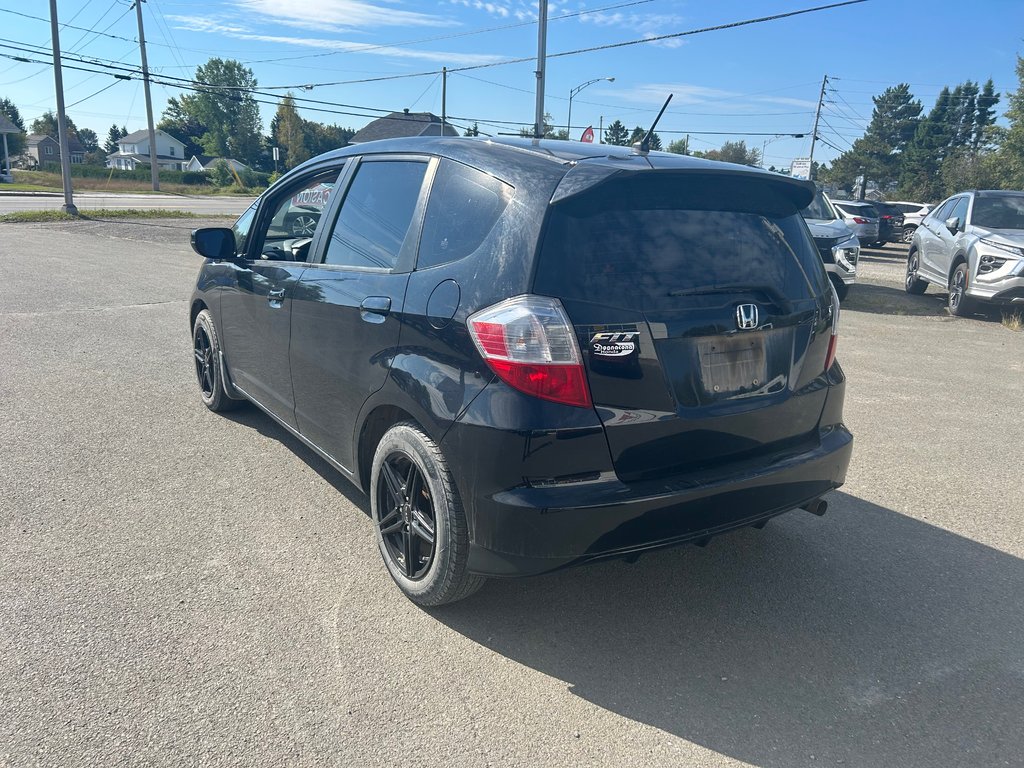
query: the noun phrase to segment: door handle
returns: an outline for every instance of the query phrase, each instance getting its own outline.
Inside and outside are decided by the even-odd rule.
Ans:
[[[383,323],[385,318],[389,314],[391,307],[391,298],[386,296],[368,296],[360,303],[361,319],[367,322],[376,324]]]
[[[277,300],[282,300],[285,295],[285,289],[279,289],[277,290],[272,290],[268,291],[268,299],[272,301]]]

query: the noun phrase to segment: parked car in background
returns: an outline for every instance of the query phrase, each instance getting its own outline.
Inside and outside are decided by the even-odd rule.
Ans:
[[[592,560],[627,557],[753,525],[795,508],[824,513],[822,495],[844,483],[853,440],[842,421],[845,375],[835,360],[840,306],[799,212],[813,199],[814,185],[762,170],[665,153],[563,141],[419,137],[357,144],[311,159],[272,185],[231,229],[210,228],[193,231],[193,249],[205,257],[189,307],[195,371],[203,403],[217,412],[248,398],[368,494],[376,544],[391,578],[412,601],[435,606],[468,596],[489,576],[536,574]],[[310,239],[275,229],[274,224],[305,190],[336,183]]]
[[[857,237],[837,212],[826,195],[818,189],[812,202],[800,212],[808,226],[829,277],[840,300],[844,300],[848,293],[849,287],[855,283],[859,258],[860,245]]]
[[[873,206],[879,214],[879,240],[878,247],[883,247],[886,242],[902,242],[903,235],[904,213],[894,205],[883,202],[873,202]]]
[[[879,213],[871,203],[850,201],[833,201],[833,205],[842,216],[844,221],[853,231],[857,236],[862,247],[879,245]]]
[[[900,209],[904,215],[904,220],[902,236],[902,241],[908,244],[912,241],[914,232],[921,223],[926,215],[932,210],[933,206],[926,204],[902,201],[895,201],[890,204]]]
[[[942,202],[927,216],[915,232],[908,254],[905,288],[908,293],[923,294],[929,283],[949,291],[948,308],[952,314],[960,316],[970,313],[980,301],[1024,307],[1024,192],[998,191],[972,191],[955,195]]]

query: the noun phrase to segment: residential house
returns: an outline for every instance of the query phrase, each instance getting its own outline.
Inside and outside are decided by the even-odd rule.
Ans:
[[[359,131],[349,141],[353,144],[389,138],[399,138],[419,136],[459,136],[459,132],[448,123],[442,124],[441,118],[431,113],[413,113],[406,109],[402,112],[395,112],[371,122]]]
[[[60,164],[60,145],[58,140],[52,136],[40,134],[30,134],[26,137],[25,148],[20,159],[21,167],[41,167],[47,164]],[[68,141],[70,163],[75,164],[83,164],[85,156],[85,148],[77,138],[69,136]]]
[[[150,166],[150,152],[149,131],[144,129],[130,133],[118,140],[118,151],[107,155],[106,167],[124,170],[134,170],[140,166]],[[159,128],[155,133],[158,167],[162,170],[181,171],[185,163],[185,144]]]
[[[200,172],[209,170],[217,161],[224,160],[236,172],[240,172],[244,170],[248,170],[249,166],[235,159],[229,158],[210,157],[203,155],[193,155],[188,162],[183,165],[183,170],[190,171]]]

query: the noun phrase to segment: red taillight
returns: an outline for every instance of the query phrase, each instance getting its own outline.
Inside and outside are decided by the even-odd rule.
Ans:
[[[854,217],[854,222],[861,225],[870,223],[869,222],[869,221],[870,220],[859,217]]]
[[[470,334],[480,354],[497,376],[511,386],[532,396],[574,406],[590,407],[592,403],[586,376],[571,323],[558,300],[546,297],[524,295],[496,304],[472,315],[467,322]]]

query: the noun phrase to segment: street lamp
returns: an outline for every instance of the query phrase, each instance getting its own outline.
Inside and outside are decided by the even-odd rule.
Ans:
[[[606,77],[596,78],[583,83],[575,87],[570,90],[567,124],[567,135],[571,135],[571,121],[572,101],[575,95],[585,88],[595,83],[602,81],[614,82],[616,77],[612,76],[613,77]]]

